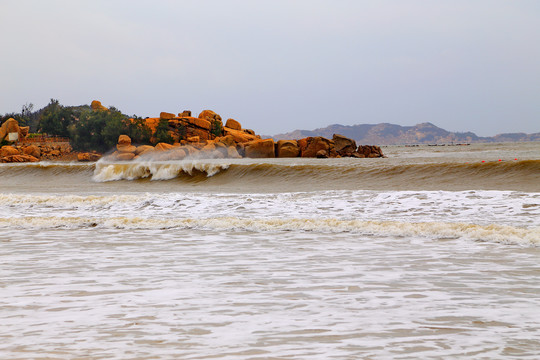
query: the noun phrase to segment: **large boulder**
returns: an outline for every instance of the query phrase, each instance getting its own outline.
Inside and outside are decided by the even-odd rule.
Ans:
[[[136,148],[135,155],[139,155],[150,152],[155,151],[154,147],[150,145],[141,145]]]
[[[108,111],[108,108],[104,107],[101,103],[101,102],[97,100],[93,100],[91,103],[91,108],[95,111]]]
[[[15,155],[20,155],[20,153],[15,147],[6,145],[0,148],[0,157],[12,156]]]
[[[133,153],[133,155],[136,151],[136,147],[132,145],[131,144],[131,139],[129,136],[125,135],[120,135],[118,141],[117,146],[116,146],[119,153]]]
[[[41,156],[41,151],[39,147],[35,145],[28,145],[30,146],[26,146],[23,150],[23,153],[26,155],[30,155],[34,157],[39,159]]]
[[[132,160],[135,156],[135,154],[131,152],[126,152],[122,153],[117,153],[116,155],[116,159],[122,161],[127,161]]]
[[[0,162],[7,163],[31,162],[39,162],[40,160],[30,155],[8,155],[10,156],[0,157]]]
[[[273,139],[258,139],[253,141],[246,143],[244,149],[246,157],[253,158],[275,158],[275,145]]]
[[[225,127],[235,130],[242,130],[241,124],[237,121],[231,118],[229,119],[228,119],[225,125]]]
[[[184,126],[194,125],[195,126],[199,127],[206,130],[210,130],[211,128],[211,122],[205,119],[190,117],[184,117],[180,119],[180,122],[184,124]]]
[[[168,151],[172,149],[173,149],[174,146],[173,145],[161,142],[162,143],[159,143],[155,146],[155,150],[158,151]]]
[[[22,138],[26,138],[29,133],[30,126],[19,126],[19,137]]]
[[[357,148],[357,146],[355,140],[346,137],[338,134],[333,134],[334,150],[341,156],[352,156],[352,154],[356,152]]]
[[[20,129],[17,120],[13,119],[14,118],[10,118],[4,122],[0,127],[0,142],[5,139],[9,139],[9,134],[18,134],[19,137],[20,135]]]
[[[85,162],[96,161],[100,159],[101,157],[101,155],[94,153],[81,153],[77,154],[77,160],[81,162]]]
[[[226,136],[214,139],[217,141],[227,146],[236,146],[236,142],[233,136],[231,135],[226,135]]]
[[[279,140],[277,143],[277,157],[281,158],[288,157],[298,157],[300,153],[300,149],[296,140]]]
[[[191,111],[189,110],[185,110],[181,113],[178,113],[178,117],[182,118],[183,117],[191,117],[192,115]]]
[[[224,133],[225,137],[230,135],[234,140],[237,143],[244,143],[256,140],[258,139],[257,136],[249,134],[243,131],[236,130],[225,127],[224,129]]]
[[[161,112],[160,115],[160,119],[165,119],[167,120],[175,118],[175,115],[171,113],[163,112]]]
[[[131,138],[129,136],[125,135],[120,135],[117,142],[118,145],[131,145]]]
[[[301,153],[301,157],[321,157],[322,152],[320,151],[322,150],[326,153],[326,157],[335,157],[337,154],[334,149],[334,142],[331,140],[318,136],[320,137],[310,137],[297,141],[300,147]]]
[[[357,150],[357,152],[367,158],[373,158],[384,157],[384,156],[380,147],[379,146],[369,145],[360,145]]]
[[[220,115],[219,115],[213,111],[209,110],[204,110],[199,114],[198,118],[207,120],[208,121],[211,123],[215,121],[220,121],[218,122],[222,123],[222,119]]]

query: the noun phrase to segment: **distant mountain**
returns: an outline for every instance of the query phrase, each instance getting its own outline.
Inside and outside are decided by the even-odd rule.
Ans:
[[[273,135],[274,140],[289,139],[299,139],[307,137],[320,136],[328,138],[332,138],[333,134],[339,134],[354,139],[359,144],[395,145],[406,144],[441,144],[487,142],[507,142],[540,141],[540,133],[529,134],[521,133],[511,133],[501,134],[491,137],[480,137],[472,132],[450,132],[438,127],[431,123],[427,122],[411,126],[403,126],[389,123],[371,124],[347,125],[334,124],[324,128],[319,128],[311,131],[307,130],[296,130],[288,133]]]

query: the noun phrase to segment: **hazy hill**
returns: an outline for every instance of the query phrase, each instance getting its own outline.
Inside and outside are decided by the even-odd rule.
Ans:
[[[334,124],[324,128],[319,128],[311,131],[307,130],[297,130],[288,133],[273,135],[274,140],[287,139],[298,139],[310,136],[322,136],[328,138],[332,138],[333,134],[340,134],[354,139],[360,144],[396,145],[403,144],[441,144],[462,143],[485,142],[508,142],[531,141],[540,141],[540,133],[530,134],[521,133],[501,134],[491,137],[480,137],[471,132],[450,132],[428,122],[410,126],[404,126],[386,123],[374,124],[344,125]]]

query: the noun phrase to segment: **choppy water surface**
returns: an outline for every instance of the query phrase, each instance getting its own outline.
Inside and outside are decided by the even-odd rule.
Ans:
[[[11,241],[2,240],[0,271],[4,280],[0,298],[0,313],[2,318],[0,354],[4,358],[177,358],[190,359],[213,358],[234,359],[283,358],[348,359],[367,358],[501,358],[517,356],[533,359],[539,355],[540,324],[539,249],[482,242],[408,237],[403,238],[320,233],[168,230],[109,230],[98,232],[91,228],[72,231],[49,229],[38,233],[19,231],[10,234]]]
[[[229,163],[221,160],[123,164],[41,164],[0,166],[0,359],[345,359],[374,358],[410,359],[429,358],[536,359],[540,357],[540,157],[537,144],[488,145],[470,147],[388,148],[389,159],[287,160],[243,160]]]

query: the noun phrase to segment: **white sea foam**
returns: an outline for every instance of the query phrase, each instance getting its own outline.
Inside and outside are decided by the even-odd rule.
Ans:
[[[300,218],[280,219],[239,218],[235,217],[167,219],[162,219],[134,217],[113,217],[109,218],[87,217],[83,218],[75,217],[29,217],[25,218],[0,218],[0,228],[14,229],[18,228],[39,230],[48,229],[76,229],[94,227],[98,229],[152,230],[161,229],[189,229],[219,231],[281,232],[285,231],[329,233],[349,233],[354,234],[399,237],[418,237],[438,239],[452,239],[463,238],[473,240],[524,245],[540,245],[540,227],[524,228],[502,225],[489,225],[485,226],[467,223],[456,223],[434,222],[415,223],[394,221],[369,221],[328,219],[304,219]]]
[[[170,162],[164,161],[158,161],[142,160],[120,163],[110,163],[105,161],[96,163],[93,180],[97,182],[102,182],[124,180],[131,180],[149,178],[152,180],[169,180],[178,177],[181,172],[192,176],[195,170],[205,174],[210,177],[227,168],[231,165],[227,162],[219,161],[214,162],[210,159],[186,159],[186,160]]]
[[[421,222],[435,221],[452,223],[456,222],[486,225],[490,224],[523,227],[540,226],[540,193],[529,193],[494,191],[474,191],[456,192],[434,191],[393,191],[388,192],[366,191],[324,191],[314,192],[267,194],[235,194],[187,193],[100,195],[38,195],[0,194],[0,217],[37,217],[53,215],[59,217],[115,217],[119,216],[132,217],[175,219],[196,217],[200,218],[217,217],[296,218],[317,219],[335,218],[341,220]]]

